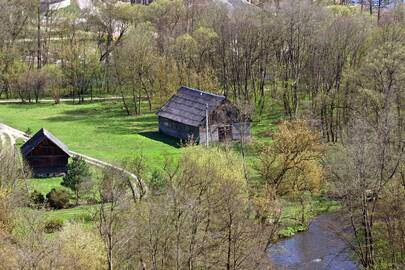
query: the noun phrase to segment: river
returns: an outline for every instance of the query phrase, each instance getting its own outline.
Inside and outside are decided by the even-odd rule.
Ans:
[[[270,257],[275,265],[282,269],[317,270],[354,270],[359,269],[351,258],[347,244],[336,235],[336,229],[332,229],[339,227],[340,222],[337,215],[331,214],[322,215],[314,219],[310,224],[308,231],[297,234],[291,238],[283,240],[273,245],[269,250]]]

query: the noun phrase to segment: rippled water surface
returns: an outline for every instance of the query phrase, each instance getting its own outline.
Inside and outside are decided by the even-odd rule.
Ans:
[[[279,242],[272,246],[269,251],[273,263],[283,269],[318,270],[353,270],[358,269],[356,265],[351,258],[349,251],[345,242],[335,234],[341,223],[336,215],[322,215],[313,220],[310,225],[308,231],[297,234],[293,237]]]

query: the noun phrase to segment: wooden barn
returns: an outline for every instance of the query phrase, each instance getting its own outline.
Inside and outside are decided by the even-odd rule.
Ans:
[[[41,129],[21,147],[21,152],[31,169],[34,176],[37,177],[51,177],[63,175],[67,172],[67,166],[70,155],[68,148],[64,144],[45,129]]]
[[[186,87],[181,87],[177,92],[157,113],[159,121],[159,131],[164,134],[184,140],[192,139],[201,144],[206,143],[208,133],[208,136],[209,142],[222,142],[234,140],[250,139],[250,120],[245,116],[241,115],[240,110],[234,105],[224,96],[214,94]],[[207,126],[206,117],[208,114],[208,132],[206,128]]]

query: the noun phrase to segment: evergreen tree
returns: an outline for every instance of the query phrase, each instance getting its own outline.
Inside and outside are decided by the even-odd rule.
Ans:
[[[76,200],[76,205],[80,204],[79,203],[79,194],[82,189],[87,186],[86,184],[90,183],[91,179],[90,180],[91,175],[89,167],[83,159],[79,156],[75,156],[70,164],[68,164],[68,168],[66,176],[63,179],[62,185],[68,188],[75,192]]]

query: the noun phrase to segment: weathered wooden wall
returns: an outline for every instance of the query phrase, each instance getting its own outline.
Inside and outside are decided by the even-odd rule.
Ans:
[[[69,156],[53,143],[50,140],[46,139],[38,145],[26,158],[26,162],[27,161],[34,175],[40,177],[60,175],[67,172],[67,167]]]
[[[199,136],[199,129],[196,127],[191,126],[180,123],[163,117],[159,117],[159,131],[164,134],[184,140],[188,140],[192,137],[196,140]]]
[[[209,127],[209,142],[217,142],[219,141],[218,130],[217,126],[215,125],[213,125]],[[205,144],[207,136],[206,135],[206,130],[205,125],[204,127],[200,127],[199,132],[200,134],[199,139],[199,143],[201,144]]]
[[[233,123],[232,126],[232,139],[235,140],[241,140],[242,136],[244,136],[244,140],[250,140],[251,134],[251,124],[248,122],[244,123]]]

